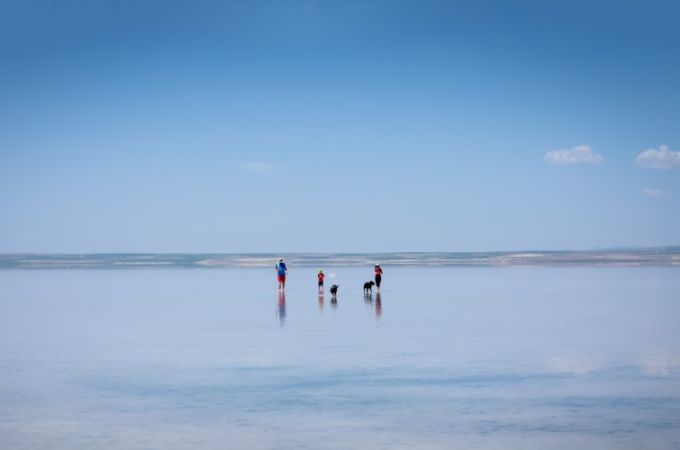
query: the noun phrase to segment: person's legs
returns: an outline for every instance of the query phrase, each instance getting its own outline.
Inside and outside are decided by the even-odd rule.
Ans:
[[[381,276],[380,274],[376,274],[375,277],[375,283],[378,290],[380,289],[381,281]]]

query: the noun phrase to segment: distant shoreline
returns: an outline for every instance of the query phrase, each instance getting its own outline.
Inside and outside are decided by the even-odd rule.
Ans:
[[[124,270],[150,268],[157,269],[173,268],[177,269],[234,268],[271,268],[279,256],[283,256],[291,267],[354,267],[371,265],[377,262],[384,266],[424,267],[469,266],[507,267],[518,266],[659,266],[680,267],[680,246],[656,248],[613,250],[565,251],[456,252],[404,252],[382,253],[293,253],[289,254],[237,253],[154,253],[58,254],[0,254],[0,269],[109,269]]]

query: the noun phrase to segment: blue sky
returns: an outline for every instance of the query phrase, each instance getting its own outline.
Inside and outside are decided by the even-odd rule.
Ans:
[[[0,2],[0,252],[159,252],[456,251],[650,246],[680,243],[680,30],[676,23],[680,10],[676,2],[547,1],[289,1],[232,2],[70,1]]]

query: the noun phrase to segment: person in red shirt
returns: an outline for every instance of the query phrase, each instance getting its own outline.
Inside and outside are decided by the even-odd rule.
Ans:
[[[380,290],[381,280],[383,272],[379,264],[374,265],[374,269],[375,283],[378,291]]]
[[[322,269],[321,268],[318,272],[317,279],[318,277],[318,288],[320,291],[323,290],[324,278],[325,276]]]

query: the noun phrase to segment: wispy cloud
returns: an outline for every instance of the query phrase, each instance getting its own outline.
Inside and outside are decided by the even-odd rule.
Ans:
[[[642,193],[647,196],[652,197],[658,197],[665,196],[670,194],[670,191],[669,191],[658,189],[647,187],[643,187],[642,189]]]
[[[661,145],[659,150],[653,149],[648,149],[640,153],[635,159],[635,164],[640,167],[663,170],[680,168],[680,152],[674,151],[670,151],[666,145]]]
[[[249,162],[244,162],[240,164],[240,168],[245,171],[252,173],[261,174],[272,174],[275,170],[275,166],[271,163],[259,161],[247,161]]]
[[[595,152],[587,145],[582,145],[567,149],[562,149],[549,151],[545,154],[544,159],[545,162],[552,165],[563,165],[586,164],[595,165],[603,163],[603,159],[602,155]]]

